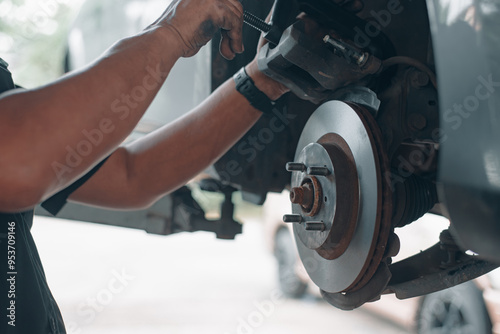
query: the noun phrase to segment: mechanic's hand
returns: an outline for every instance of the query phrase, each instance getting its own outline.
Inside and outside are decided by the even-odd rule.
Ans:
[[[242,6],[238,0],[173,0],[166,10],[162,15],[154,24],[173,30],[175,34],[180,39],[180,45],[184,45],[183,52],[183,57],[189,57],[195,55],[199,50],[203,46],[210,41],[214,34],[220,29],[222,29],[222,39],[220,47],[220,51],[223,56],[228,59],[234,58],[235,54],[243,52],[242,34],[243,16],[243,10]]]

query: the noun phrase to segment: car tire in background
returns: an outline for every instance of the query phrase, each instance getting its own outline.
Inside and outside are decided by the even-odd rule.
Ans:
[[[307,288],[307,284],[299,277],[296,271],[298,259],[295,248],[295,244],[290,232],[286,227],[283,227],[278,229],[275,235],[274,252],[275,257],[278,263],[278,275],[280,288],[285,296],[292,298],[299,298],[303,296]]]
[[[464,334],[468,333],[473,334],[491,334],[492,325],[480,290],[473,282],[467,282],[457,286],[427,295],[422,298],[420,304],[417,314],[417,330],[418,334],[453,334],[457,333]]]

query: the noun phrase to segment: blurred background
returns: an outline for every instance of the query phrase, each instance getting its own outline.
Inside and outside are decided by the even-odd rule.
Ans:
[[[58,77],[63,73],[67,34],[84,0],[1,0],[0,5],[0,57],[7,61],[10,65],[9,69],[14,73],[14,77],[17,84],[27,88],[31,88],[49,82]]]

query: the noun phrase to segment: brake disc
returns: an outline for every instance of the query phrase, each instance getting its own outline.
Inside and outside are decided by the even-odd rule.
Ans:
[[[293,214],[287,219],[294,222],[294,232],[299,254],[306,269],[313,282],[326,293],[337,294],[341,297],[367,286],[381,264],[391,230],[392,199],[390,190],[383,177],[388,171],[388,163],[382,149],[380,131],[371,113],[359,105],[337,101],[329,101],[320,106],[311,116],[302,133],[297,147],[294,163],[290,163],[287,167],[292,173],[292,185],[291,196]],[[374,287],[379,295],[385,286]],[[367,301],[374,296],[368,292]]]

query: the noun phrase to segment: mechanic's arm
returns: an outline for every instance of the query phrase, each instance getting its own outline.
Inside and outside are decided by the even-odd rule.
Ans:
[[[231,78],[215,91],[211,96],[195,109],[175,122],[171,123],[127,146],[119,148],[106,162],[93,177],[72,194],[69,200],[102,207],[120,209],[137,209],[146,207],[152,204],[162,196],[180,187],[215,161],[239,140],[243,135],[258,119],[262,113],[251,106],[244,96],[236,91],[234,82]],[[266,94],[270,99],[275,100],[286,92],[286,88],[268,78],[257,69],[256,61],[252,61],[246,68],[258,88]]]
[[[233,58],[235,53],[243,51],[241,32],[243,11],[240,3],[236,0],[174,0],[158,20],[139,35],[121,41],[114,46],[100,59],[84,70],[66,76],[39,89],[10,91],[0,97],[0,212],[16,212],[31,208],[39,202],[66,187],[80,177],[116,148],[133,129],[153,99],[178,57],[194,55],[221,27],[224,31],[221,53],[228,58]],[[133,155],[149,155],[147,147],[156,144],[140,143],[131,148]],[[95,130],[102,134],[102,140],[97,135],[91,146],[81,143],[90,142],[87,135]],[[146,169],[139,163],[136,168]]]

